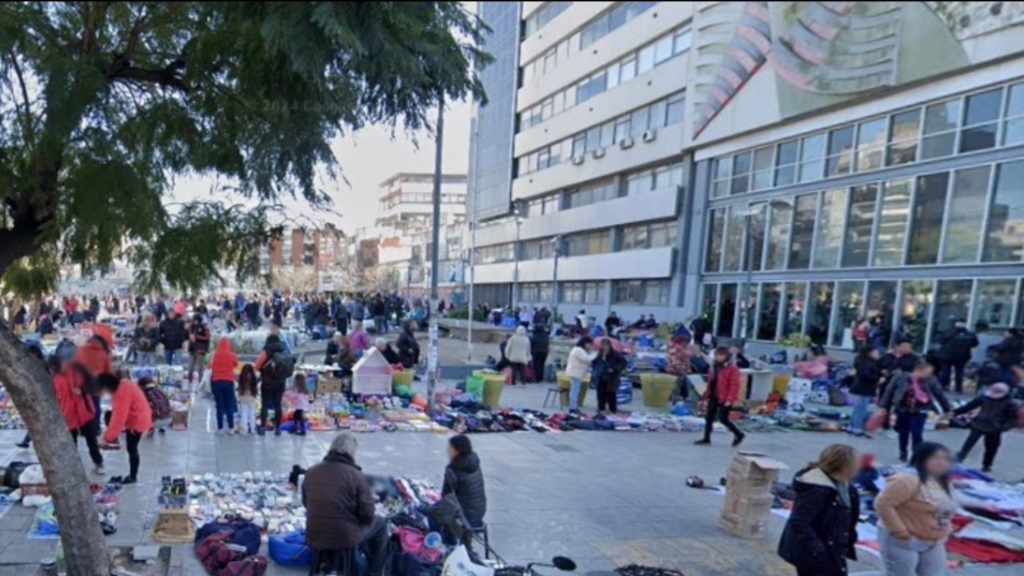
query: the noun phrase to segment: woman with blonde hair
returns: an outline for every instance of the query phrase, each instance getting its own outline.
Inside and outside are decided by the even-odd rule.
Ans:
[[[833,444],[824,449],[817,460],[796,474],[793,484],[796,495],[795,503],[780,540],[778,552],[780,557],[796,567],[798,576],[845,576],[847,572],[847,559],[856,560],[855,544],[857,540],[856,526],[860,512],[858,494],[850,482],[858,470],[859,456],[855,448],[847,445]]]

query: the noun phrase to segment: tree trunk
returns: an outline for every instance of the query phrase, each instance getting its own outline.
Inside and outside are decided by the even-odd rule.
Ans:
[[[42,362],[35,358],[5,324],[0,323],[0,380],[5,386],[24,421],[33,442],[51,494],[60,528],[62,542],[69,576],[97,576],[110,574],[110,558],[89,487],[89,480],[58,405],[51,379],[48,375]]]

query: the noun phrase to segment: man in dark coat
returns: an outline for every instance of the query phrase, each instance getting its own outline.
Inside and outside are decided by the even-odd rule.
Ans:
[[[956,321],[954,327],[944,333],[939,340],[941,347],[938,354],[941,363],[940,382],[945,390],[949,390],[951,378],[955,375],[955,392],[959,394],[963,391],[964,372],[966,364],[970,361],[973,349],[979,345],[979,341],[976,335],[967,328],[966,321]]]
[[[375,500],[366,478],[354,459],[358,444],[356,437],[349,432],[342,432],[333,441],[329,452],[322,462],[309,469],[306,473],[302,488],[302,499],[307,515],[305,541],[313,550],[337,552],[360,546],[367,558],[370,576],[381,576],[385,565],[388,536],[386,521],[375,515]],[[338,555],[334,554],[325,572],[336,572]]]
[[[545,372],[546,366],[546,361],[549,354],[550,342],[547,324],[535,324],[530,337],[531,347],[531,352],[534,376],[537,382],[544,382],[546,378]]]
[[[164,319],[159,325],[159,339],[164,348],[165,362],[170,365],[180,364],[181,351],[188,336],[184,322],[175,312],[169,311]]]
[[[294,358],[288,353],[288,349],[278,334],[271,333],[267,337],[265,344],[254,365],[255,370],[261,374],[261,409],[258,430],[259,435],[264,435],[268,419],[269,410],[274,409],[274,427],[275,435],[280,436],[283,407],[282,402],[287,379],[287,369],[281,370],[277,364],[289,361],[293,362]]]
[[[408,370],[419,363],[420,351],[419,345],[415,338],[414,329],[415,325],[414,321],[409,321],[403,327],[403,329],[396,342],[398,356],[402,365]]]

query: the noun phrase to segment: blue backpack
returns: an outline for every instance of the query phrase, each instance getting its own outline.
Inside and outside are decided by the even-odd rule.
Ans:
[[[276,535],[270,535],[268,539],[268,550],[270,558],[278,564],[285,566],[309,566],[312,561],[312,549],[305,542],[305,532],[301,530],[285,534]]]

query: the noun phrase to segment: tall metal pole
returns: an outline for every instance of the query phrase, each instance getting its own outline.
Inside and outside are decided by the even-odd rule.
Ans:
[[[752,219],[749,206],[745,218],[745,231],[746,239],[744,253],[742,260],[743,264],[746,268],[746,274],[743,295],[739,333],[740,338],[746,341],[746,329],[748,322],[751,297],[751,287],[753,276],[752,257],[752,252],[753,236],[750,231]]]
[[[516,233],[514,247],[514,267],[512,291],[512,298],[511,307],[513,311],[519,303],[519,271],[520,249],[520,234],[522,221],[518,207],[514,209],[515,215]],[[516,323],[519,321],[517,316]]]
[[[436,310],[439,297],[438,288],[439,244],[441,201],[443,134],[444,112],[444,99],[443,94],[439,97],[438,106],[438,112],[435,137],[435,159],[433,189],[432,239],[430,289],[430,295],[428,311],[429,317],[427,371],[427,391],[428,413],[433,415],[435,404],[435,393],[437,384],[439,367],[438,362],[438,314]]]
[[[467,363],[472,363],[473,351],[473,328],[475,320],[474,296],[475,288],[475,218],[475,208],[474,206],[469,224],[470,228],[469,272],[470,276],[468,281],[469,291],[468,299],[467,334]]]
[[[560,253],[559,247],[555,246],[553,251],[554,259],[553,277],[552,292],[553,292],[552,299],[552,319],[550,328],[553,328],[556,321],[557,313],[557,306],[559,297],[558,282],[558,265]]]

